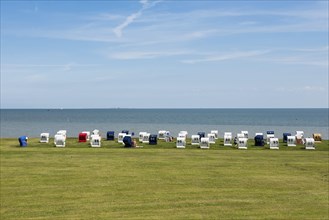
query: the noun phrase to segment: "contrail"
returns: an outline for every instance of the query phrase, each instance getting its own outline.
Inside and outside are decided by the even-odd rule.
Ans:
[[[149,2],[148,0],[140,0],[141,5],[142,3],[142,8],[137,12],[132,14],[127,17],[126,18],[124,22],[113,29],[113,31],[118,38],[122,37],[122,33],[124,28],[125,28],[130,24],[136,19],[141,16],[144,10],[154,7],[157,3],[162,2],[160,1]]]

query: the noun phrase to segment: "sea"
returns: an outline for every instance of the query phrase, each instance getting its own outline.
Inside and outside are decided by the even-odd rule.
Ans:
[[[282,134],[287,132],[294,134],[298,131],[304,131],[305,137],[310,137],[314,133],[321,133],[324,139],[328,139],[329,135],[329,108],[297,109],[126,109],[117,108],[113,109],[0,109],[1,117],[1,123],[0,138],[11,138],[25,135],[29,137],[39,137],[40,133],[47,132],[53,137],[58,130],[67,130],[68,137],[78,137],[79,132],[84,131],[92,131],[96,129],[100,130],[101,135],[105,137],[107,131],[115,131],[116,135],[123,130],[128,130],[137,137],[139,132],[144,131],[153,134],[157,134],[159,130],[163,130],[170,131],[171,135],[176,137],[180,131],[187,131],[189,136],[202,131],[208,133],[212,130],[219,130],[219,136],[223,136],[224,132],[231,132],[235,134],[245,131],[249,131],[249,137],[253,137],[255,133],[260,132],[266,134],[267,131],[274,131],[277,137],[282,138]]]

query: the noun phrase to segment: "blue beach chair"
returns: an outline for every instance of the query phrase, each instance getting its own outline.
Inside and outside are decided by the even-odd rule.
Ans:
[[[115,132],[113,131],[108,131],[107,134],[107,140],[114,140],[115,136]]]
[[[19,142],[21,147],[26,147],[27,146],[27,142],[28,138],[27,136],[22,136],[18,138]]]
[[[157,135],[153,134],[151,136],[150,134],[149,140],[149,144],[152,145],[157,145]]]
[[[127,148],[131,148],[132,146],[132,140],[131,136],[125,136],[123,139],[123,143],[126,145],[123,147]]]

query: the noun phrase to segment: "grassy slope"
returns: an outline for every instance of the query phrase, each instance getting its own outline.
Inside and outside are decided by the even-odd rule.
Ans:
[[[144,145],[143,149],[125,149],[111,141],[102,141],[102,148],[92,150],[86,143],[77,143],[75,139],[69,139],[66,148],[56,148],[51,144],[40,144],[37,139],[30,139],[28,148],[18,148],[16,139],[1,139],[1,219],[160,219],[194,219],[198,218],[221,219],[328,219],[329,168],[328,141],[318,144],[316,151],[305,151],[302,147],[288,148],[282,144],[278,151],[252,147],[245,151],[217,145],[212,145],[210,150],[201,150],[191,146],[186,149],[174,149],[174,143],[160,143],[156,146]]]

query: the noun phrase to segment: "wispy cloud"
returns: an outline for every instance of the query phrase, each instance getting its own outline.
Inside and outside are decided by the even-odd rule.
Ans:
[[[263,50],[258,50],[256,51],[246,51],[232,52],[223,54],[207,56],[203,58],[197,59],[182,60],[181,62],[184,63],[189,64],[193,64],[203,62],[210,62],[221,61],[238,59],[252,57],[262,55],[270,52],[271,51]]]
[[[190,54],[192,53],[191,51],[183,50],[179,51],[178,50],[174,51],[136,51],[120,52],[114,53],[109,55],[109,58],[114,59],[124,60],[135,59],[149,59],[161,57],[175,56],[182,55]]]
[[[307,92],[311,93],[316,92],[325,92],[329,89],[322,86],[306,85],[307,86],[297,87],[281,87],[275,88],[275,91],[280,92],[285,92],[283,93],[290,92],[296,92],[298,93],[303,92]]]
[[[66,72],[66,71],[70,71],[75,68],[80,68],[84,67],[84,68],[100,66],[97,64],[80,64],[73,62],[68,62],[70,63],[62,64],[3,64],[1,65],[1,69],[5,69],[6,71],[11,70],[24,70],[43,69],[45,68],[49,70],[50,69],[55,69],[60,70]]]
[[[156,5],[156,4],[160,2],[160,1],[149,2],[148,0],[141,0],[140,3],[142,4],[142,8],[137,12],[132,14],[127,17],[126,17],[125,21],[113,29],[113,31],[116,35],[118,38],[122,37],[122,33],[124,29],[125,28],[132,23],[139,17],[142,16],[143,11],[144,11],[151,8]]]

